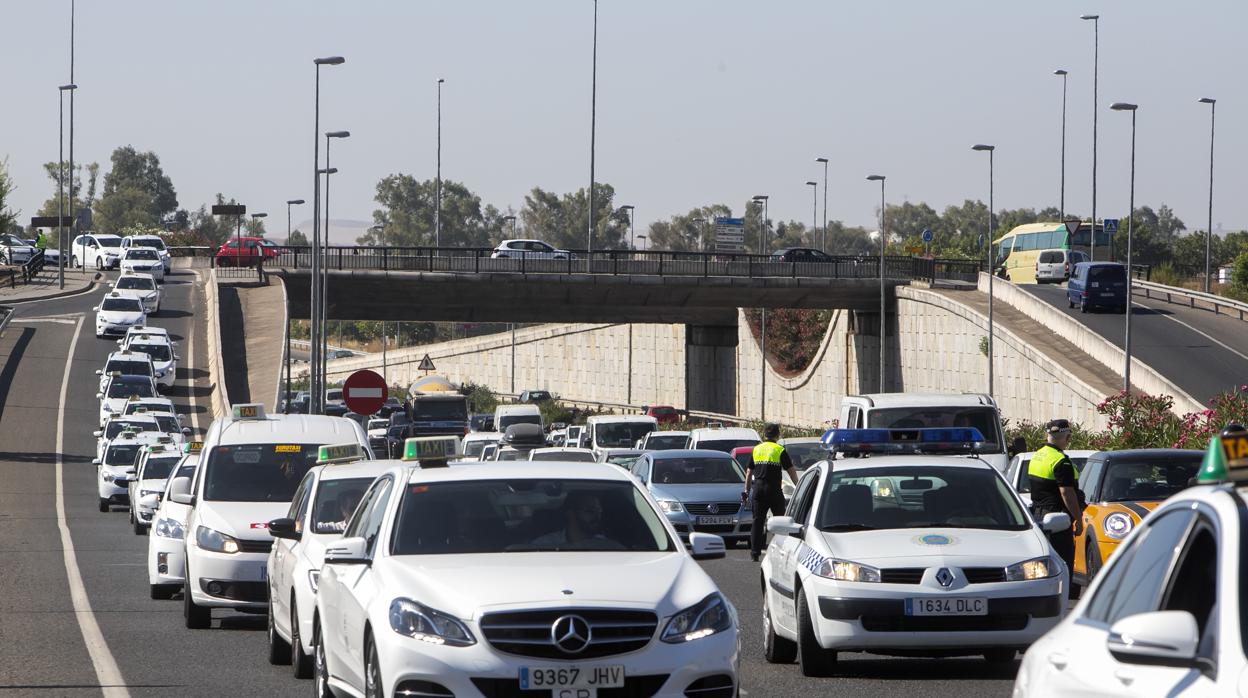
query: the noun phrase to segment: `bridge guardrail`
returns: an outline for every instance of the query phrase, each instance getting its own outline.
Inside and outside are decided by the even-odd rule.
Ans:
[[[1248,317],[1248,304],[1235,300],[1212,294],[1140,280],[1135,280],[1132,284],[1133,290],[1142,291],[1145,297],[1151,299],[1156,298],[1163,299],[1169,303],[1176,303],[1178,299],[1185,299],[1188,306],[1192,308],[1202,307],[1211,310],[1216,314],[1225,314],[1243,321]]]

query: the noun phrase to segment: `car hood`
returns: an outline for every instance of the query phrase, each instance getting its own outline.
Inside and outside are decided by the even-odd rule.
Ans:
[[[158,292],[157,290],[130,289],[117,289],[114,292],[123,297],[137,298],[141,299],[154,298]]]
[[[548,553],[521,552],[472,555],[420,555],[387,557],[379,567],[387,595],[410,597],[463,619],[479,619],[482,614],[507,608],[556,608],[574,605],[653,609],[663,618],[697,603],[717,588],[692,558],[683,553],[574,552]],[[387,605],[391,598],[382,599]]]
[[[739,502],[744,487],[743,483],[699,484],[673,484],[651,483],[650,490],[656,499],[668,499],[683,502]]]
[[[98,316],[101,320],[112,323],[118,323],[131,324],[136,323],[143,319],[144,315],[142,312],[104,311],[99,311]]]
[[[291,505],[287,502],[231,502],[214,501],[197,505],[197,516],[200,524],[240,539],[267,541],[272,540],[266,529],[269,521],[285,516]]]
[[[1048,554],[1048,545],[1034,528],[1018,531],[960,528],[908,528],[850,532],[826,532],[820,534],[832,556],[875,566],[893,567],[968,566],[1006,566]]]

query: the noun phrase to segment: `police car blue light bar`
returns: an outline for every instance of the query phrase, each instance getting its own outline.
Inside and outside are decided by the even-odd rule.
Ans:
[[[877,453],[881,454],[916,453],[975,453],[982,449],[985,439],[977,428],[948,428],[888,429],[876,428],[872,429],[835,429],[827,431],[820,440],[828,451],[844,453]]]

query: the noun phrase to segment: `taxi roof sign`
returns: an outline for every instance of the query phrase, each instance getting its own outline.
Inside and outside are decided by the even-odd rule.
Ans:
[[[203,445],[203,441],[192,441],[184,444],[183,447],[184,452],[192,454],[202,452]]]
[[[402,461],[437,460],[444,460],[455,457],[460,454],[460,438],[455,436],[436,436],[432,437],[416,437],[405,439]]]
[[[265,419],[265,413],[263,404],[259,403],[247,403],[245,404],[237,404],[231,406],[232,414],[232,418],[236,420],[260,420]]]
[[[335,445],[324,445],[319,447],[317,461],[318,465],[353,462],[365,459],[366,454],[362,446],[357,442],[353,442]]]
[[[1200,483],[1242,482],[1248,481],[1248,430],[1237,424],[1230,424],[1218,435],[1210,439],[1197,479]]]
[[[831,452],[850,453],[904,454],[912,453],[937,454],[971,454],[980,452],[986,439],[977,428],[944,428],[888,429],[875,428],[871,429],[831,429],[820,438],[823,446]]]

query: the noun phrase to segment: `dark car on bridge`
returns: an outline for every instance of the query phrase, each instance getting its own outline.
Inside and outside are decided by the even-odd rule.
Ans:
[[[777,250],[771,254],[772,261],[814,263],[833,261],[831,257],[818,249],[808,248],[794,247]]]
[[[1121,313],[1125,313],[1127,302],[1127,277],[1124,265],[1113,262],[1083,262],[1075,265],[1067,282],[1067,295],[1069,308],[1079,307],[1082,313],[1098,307],[1112,308]]]

